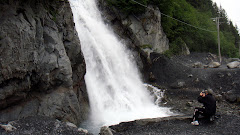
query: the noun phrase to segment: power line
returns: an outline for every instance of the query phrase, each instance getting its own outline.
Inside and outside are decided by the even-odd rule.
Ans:
[[[209,32],[216,32],[218,31],[213,31],[199,27],[192,25],[183,21],[177,19],[166,14],[160,12],[161,14],[172,19],[184,24],[194,28]],[[131,0],[134,2],[142,6],[151,10],[155,10],[145,5],[134,0]]]

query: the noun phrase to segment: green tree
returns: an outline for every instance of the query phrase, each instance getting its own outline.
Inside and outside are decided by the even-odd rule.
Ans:
[[[222,22],[220,26],[221,44],[221,48],[222,54],[231,57],[239,57],[238,55],[237,42],[239,42],[240,38],[237,28],[228,18],[226,12],[223,8],[218,6],[210,0],[134,0],[144,5],[148,5],[149,4],[157,6],[162,14],[162,18],[161,20],[163,29],[167,36],[169,40],[170,44],[170,50],[166,53],[171,54],[179,54],[179,51],[181,51],[181,45],[186,44],[189,48],[191,52],[195,51],[200,52],[208,52],[217,53],[217,32],[216,23],[210,18],[221,17],[220,21]],[[146,8],[142,6],[131,0],[107,0],[109,4],[116,7],[124,13],[128,15],[131,14],[140,14],[144,13]]]

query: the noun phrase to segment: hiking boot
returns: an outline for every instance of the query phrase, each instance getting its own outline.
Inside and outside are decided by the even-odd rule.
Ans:
[[[193,125],[198,126],[199,124],[199,122],[198,121],[194,121],[190,123]]]

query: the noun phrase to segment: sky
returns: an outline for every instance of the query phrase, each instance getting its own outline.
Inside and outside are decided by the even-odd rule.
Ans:
[[[233,22],[234,26],[237,25],[239,33],[240,33],[240,0],[212,0],[212,1],[217,3],[218,7],[220,7],[220,4],[224,10],[225,9],[226,12],[228,16],[228,20],[229,19]]]

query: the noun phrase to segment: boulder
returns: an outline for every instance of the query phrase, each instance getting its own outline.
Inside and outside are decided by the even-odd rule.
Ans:
[[[229,102],[232,103],[238,102],[237,101],[240,96],[237,90],[231,90],[227,92],[224,94],[225,99]]]
[[[208,64],[208,67],[211,68],[217,68],[221,66],[222,65],[218,62],[212,62]]]
[[[203,64],[200,62],[196,62],[191,66],[194,68],[203,68]]]
[[[102,135],[113,135],[112,131],[113,130],[106,126],[103,127],[102,126],[99,134]]]
[[[162,53],[167,50],[169,49],[169,42],[164,32],[163,31],[161,24],[161,14],[158,8],[151,6],[148,7],[150,8],[147,8],[145,13],[140,15],[131,15],[126,18],[122,20],[122,24],[127,26],[130,31],[132,32],[134,37],[136,37],[136,40],[138,40],[142,49],[144,49],[144,44],[145,46],[147,45],[155,52]]]
[[[190,51],[186,43],[184,42],[185,43],[181,45],[182,50],[181,54],[186,55],[190,55]]]
[[[221,94],[217,94],[214,96],[217,101],[222,101],[223,100],[223,96]]]
[[[238,61],[234,61],[229,63],[228,62],[227,67],[231,69],[232,68],[238,68],[240,64],[240,62]]]
[[[184,88],[186,85],[187,84],[183,81],[176,81],[178,82],[173,82],[175,83],[171,84],[171,88],[175,89]]]

